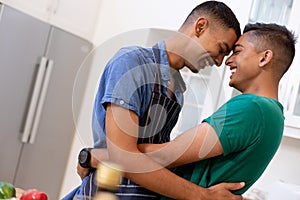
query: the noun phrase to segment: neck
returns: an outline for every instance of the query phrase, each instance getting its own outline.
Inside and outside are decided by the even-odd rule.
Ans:
[[[243,94],[254,94],[259,96],[263,96],[268,98],[272,98],[276,100],[278,100],[278,89],[279,81],[275,81],[274,79],[270,78],[264,78],[264,79],[257,82],[259,84],[253,84],[245,90],[244,89]]]
[[[170,65],[170,67],[176,70],[179,70],[183,68],[185,64],[183,57],[181,56],[182,54],[180,53],[182,46],[181,42],[183,41],[177,39],[178,37],[178,33],[176,33],[176,34],[166,40],[165,41],[166,45],[166,49],[168,58],[168,61]]]

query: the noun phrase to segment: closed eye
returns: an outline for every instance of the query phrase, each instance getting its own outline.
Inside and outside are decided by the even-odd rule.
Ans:
[[[229,48],[227,44],[223,43],[224,44],[219,44],[219,54],[223,54],[228,55],[230,53]]]
[[[222,48],[219,49],[219,54],[223,54],[226,53],[226,50]]]
[[[237,55],[240,51],[241,50],[234,50],[233,53],[233,55]]]
[[[239,44],[236,44],[233,48],[233,55],[236,55],[242,50],[243,46]]]

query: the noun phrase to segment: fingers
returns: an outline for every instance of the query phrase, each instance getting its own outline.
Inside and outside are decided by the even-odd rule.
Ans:
[[[245,185],[245,183],[244,182],[241,182],[237,183],[223,183],[225,188],[232,191],[242,189]]]
[[[237,190],[244,188],[245,184],[244,182],[240,182],[238,183],[222,183],[212,186],[208,188],[209,192],[209,198],[207,199],[218,200],[243,200],[243,197],[240,195],[236,195],[231,192]]]
[[[89,169],[88,168],[84,168],[80,166],[79,162],[77,165],[77,173],[81,178],[82,179],[89,174]]]

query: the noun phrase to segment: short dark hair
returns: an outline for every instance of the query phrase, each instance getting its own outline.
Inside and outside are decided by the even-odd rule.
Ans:
[[[206,15],[214,19],[219,22],[219,23],[225,27],[229,28],[233,28],[238,38],[242,35],[241,34],[240,24],[232,10],[225,4],[223,2],[213,1],[207,1],[205,2],[200,4],[194,8],[188,16],[183,24],[183,25],[187,24],[192,23],[201,15]]]
[[[283,76],[289,68],[293,61],[295,55],[295,51],[296,37],[294,32],[288,30],[285,26],[272,23],[268,24],[264,23],[256,23],[252,24],[248,23],[244,28],[243,33],[250,33],[250,41],[253,37],[256,51],[263,51],[269,49],[273,52],[274,61],[278,67],[279,76]]]

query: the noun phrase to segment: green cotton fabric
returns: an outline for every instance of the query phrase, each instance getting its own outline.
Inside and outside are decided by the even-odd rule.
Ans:
[[[251,94],[243,94],[233,98],[221,107],[213,114],[203,121],[208,123],[213,127],[217,134],[224,150],[224,154],[220,156],[204,160],[178,167],[173,171],[178,175],[198,185],[206,188],[222,182],[239,182],[243,181],[247,184],[243,189],[233,192],[236,194],[243,194],[261,175],[273,157],[277,150],[281,141],[284,125],[283,107],[279,102],[273,99]],[[164,197],[161,199],[169,199]]]

